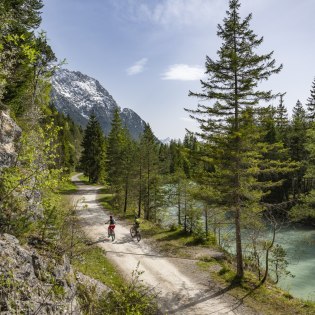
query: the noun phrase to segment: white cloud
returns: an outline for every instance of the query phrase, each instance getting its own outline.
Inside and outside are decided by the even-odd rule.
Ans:
[[[184,64],[175,64],[170,66],[168,70],[164,73],[162,75],[162,79],[165,80],[173,80],[190,81],[199,80],[203,78],[204,74],[204,68],[200,66],[191,66]]]
[[[126,70],[128,75],[135,75],[140,73],[144,71],[144,68],[148,60],[147,58],[142,58],[133,65]]]
[[[148,21],[148,22],[165,26],[176,25],[178,26],[210,23],[214,22],[217,23],[218,14],[224,13],[227,6],[226,2],[221,0],[161,0],[154,2],[143,0],[128,0],[122,4],[118,1],[113,1],[118,3],[121,5],[115,4],[115,7],[126,16],[132,19],[140,21]]]

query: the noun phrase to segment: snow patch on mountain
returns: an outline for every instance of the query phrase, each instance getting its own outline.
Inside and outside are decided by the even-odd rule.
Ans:
[[[86,75],[78,71],[71,71],[67,69],[59,69],[52,78],[52,96],[53,102],[58,111],[70,116],[75,122],[85,127],[91,113],[94,112],[98,118],[103,130],[106,135],[110,132],[112,119],[115,109],[118,109],[124,126],[128,129],[133,138],[137,139],[143,131],[145,123],[138,114],[128,108],[121,109],[114,99],[104,87],[97,80]]]

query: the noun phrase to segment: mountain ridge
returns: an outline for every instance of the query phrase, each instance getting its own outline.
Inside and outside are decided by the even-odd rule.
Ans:
[[[145,122],[138,114],[131,109],[127,108],[121,109],[110,93],[101,85],[99,81],[79,71],[71,71],[67,69],[59,69],[54,75],[52,79],[52,92],[51,90],[52,101],[57,110],[65,115],[69,115],[72,120],[83,127],[85,127],[92,112],[96,115],[105,134],[108,135],[110,131],[114,111],[118,109],[122,122],[123,126],[127,128],[134,139],[138,139],[144,130]]]

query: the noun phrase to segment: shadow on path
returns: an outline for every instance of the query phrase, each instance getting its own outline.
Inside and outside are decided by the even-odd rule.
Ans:
[[[216,298],[226,293],[230,290],[237,286],[233,284],[229,286],[214,293],[210,295],[199,298],[191,302],[185,304],[175,309],[170,310],[169,309],[168,314],[173,314],[177,313],[180,314],[180,312],[204,302],[208,300]],[[216,310],[213,312],[211,312],[210,309],[208,314],[217,314],[218,310]],[[233,310],[240,306],[243,303],[236,303],[240,305],[238,305],[232,309]],[[226,309],[226,307],[223,307],[222,310]],[[205,291],[208,292],[210,291],[210,290]],[[230,308],[229,311],[231,311],[232,310]],[[211,289],[211,290],[212,293],[213,289]]]

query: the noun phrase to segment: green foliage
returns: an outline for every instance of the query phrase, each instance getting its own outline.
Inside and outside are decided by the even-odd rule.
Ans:
[[[305,147],[307,124],[306,113],[301,102],[298,100],[293,110],[292,120],[291,125],[288,141],[292,159],[296,161],[300,161],[304,162],[307,158],[307,150],[306,152]],[[301,178],[304,174],[305,169],[301,169],[300,174]]]
[[[54,124],[58,129],[58,135],[57,140],[59,144],[57,151],[58,155],[57,164],[58,167],[62,167],[69,173],[74,171],[78,168],[79,164],[79,160],[81,155],[81,144],[83,136],[83,132],[81,128],[72,121],[68,115],[68,117],[58,112],[54,106],[50,104],[51,105],[43,109],[46,118],[43,120],[46,121],[53,118],[54,120]]]
[[[294,277],[287,269],[287,268],[289,264],[287,260],[286,259],[286,252],[282,246],[278,244],[277,244],[272,248],[271,253],[271,260],[270,258],[271,267],[275,279],[275,283],[279,282],[280,277],[285,276],[283,277],[289,276]]]
[[[312,189],[304,194],[300,196],[300,197],[296,205],[291,209],[290,216],[292,220],[297,221],[308,219],[315,219],[315,191],[313,186]],[[314,143],[315,139],[315,124],[312,123],[306,133],[307,137],[302,141],[305,141],[305,147],[304,147],[307,152],[308,157],[305,174],[304,178],[313,180],[315,175],[315,147]]]
[[[158,149],[158,145],[155,137],[149,124],[146,124],[144,130],[143,134],[140,140],[140,156],[138,160],[139,162],[139,185],[140,183],[139,192],[139,209],[142,204],[144,213],[144,218],[154,220],[156,216],[161,199],[160,200],[161,193],[160,195],[161,184],[159,176],[159,168]]]
[[[122,127],[122,123],[118,109],[114,113],[112,121],[111,130],[108,137],[107,150],[107,159],[108,181],[112,191],[115,195],[115,207],[120,210],[123,210],[125,215],[130,203],[135,203],[135,191],[136,169],[136,150],[137,148],[135,143],[132,139],[127,129]]]
[[[84,251],[84,252],[73,261],[75,268],[83,273],[88,275],[102,282],[112,289],[108,292],[104,292],[102,296],[97,297],[96,293],[81,286],[80,288],[79,297],[81,301],[81,306],[86,314],[128,314],[132,315],[141,314],[157,314],[156,295],[147,288],[139,278],[142,274],[137,269],[133,272],[131,281],[126,283],[107,259],[100,248],[93,247]]]
[[[145,315],[151,315],[158,314],[156,299],[156,295],[153,290],[150,289],[139,279],[142,273],[137,268],[132,274],[132,280],[128,284],[121,287],[117,289],[113,290],[106,296],[101,300],[101,307],[103,314],[112,314]]]
[[[80,161],[81,167],[84,171],[84,175],[88,176],[90,183],[104,182],[105,178],[105,168],[106,150],[105,139],[100,125],[94,113],[89,118],[88,124],[85,130],[83,139],[82,144],[83,149]]]
[[[315,78],[313,82],[312,81],[312,86],[310,91],[310,95],[308,99],[307,100],[307,117],[310,122],[314,122],[315,118]]]
[[[37,224],[41,225],[40,221],[44,220],[48,224],[51,215],[58,199],[55,194],[60,182],[61,178],[62,169],[55,169],[57,155],[56,152],[58,146],[56,139],[58,131],[52,122],[43,128],[39,127],[23,134],[20,144],[20,150],[16,166],[5,169],[0,175],[1,177],[0,185],[1,195],[0,206],[1,212],[1,231],[18,235],[23,234],[32,227],[35,229]],[[48,225],[44,224],[42,227]]]
[[[34,37],[32,30],[37,28],[41,20],[39,11],[42,6],[41,0],[12,0],[14,1],[4,0],[0,2],[0,99],[3,99],[4,92],[8,87],[12,86],[13,80],[18,72],[18,68],[22,65],[26,65],[33,60],[36,53],[32,44],[32,40]],[[19,77],[20,81],[26,82],[25,78]]]
[[[91,277],[100,281],[105,284],[111,288],[114,288],[122,286],[124,282],[122,277],[117,271],[113,265],[106,257],[103,250],[101,248],[93,246],[89,247],[85,247],[85,249],[78,255],[74,257],[72,262],[75,269]]]

